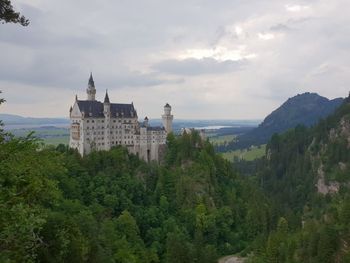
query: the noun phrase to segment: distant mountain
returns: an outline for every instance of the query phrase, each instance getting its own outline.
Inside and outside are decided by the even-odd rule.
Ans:
[[[64,118],[41,118],[23,117],[18,115],[8,114],[0,114],[0,120],[6,125],[37,125],[58,124],[65,124],[69,123],[69,120]]]
[[[334,112],[343,102],[343,98],[339,98],[330,100],[315,93],[303,93],[289,99],[278,108],[265,118],[263,122],[256,128],[238,137],[238,140],[229,144],[226,149],[218,149],[219,151],[223,151],[246,148],[252,145],[260,145],[266,143],[274,133],[281,133],[300,124],[307,126],[310,126],[318,122],[321,118],[325,118]]]

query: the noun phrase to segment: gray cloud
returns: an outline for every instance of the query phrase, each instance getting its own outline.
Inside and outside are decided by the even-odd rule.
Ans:
[[[167,101],[172,104],[181,118],[206,118],[210,117],[227,118],[262,118],[287,97],[306,91],[313,91],[329,97],[346,96],[350,79],[350,68],[348,64],[350,57],[350,2],[346,0],[300,0],[296,1],[282,0],[223,0],[219,2],[210,0],[154,0],[142,1],[88,0],[62,1],[46,0],[16,0],[16,9],[32,20],[30,26],[25,28],[11,24],[0,25],[0,89],[10,96],[5,109],[8,113],[60,116],[66,115],[68,106],[62,101],[71,101],[71,96],[76,93],[82,94],[85,89],[89,72],[93,71],[99,91],[107,88],[119,98],[134,102],[138,109],[144,110],[147,115],[159,116],[158,102]],[[222,50],[230,54],[219,54],[221,61],[216,56],[183,57],[187,50]],[[54,108],[40,103],[34,94],[39,93],[43,101],[57,100]],[[287,11],[286,6],[303,5],[308,7]],[[236,58],[250,57],[236,62]],[[23,97],[27,92],[34,96]],[[195,105],[196,109],[187,105]]]
[[[291,30],[291,28],[284,24],[280,23],[275,25],[271,27],[270,26],[270,30],[275,31],[287,31]]]
[[[240,70],[248,63],[246,60],[235,61],[229,60],[221,61],[211,58],[204,58],[202,59],[195,59],[173,60],[166,60],[154,65],[152,69],[158,70],[157,71],[169,74],[190,76],[193,75],[218,74],[222,74],[235,71]]]

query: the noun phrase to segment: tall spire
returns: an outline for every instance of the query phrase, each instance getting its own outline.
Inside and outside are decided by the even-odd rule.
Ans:
[[[95,101],[95,97],[96,91],[94,82],[92,74],[92,73],[91,71],[88,83],[88,87],[86,91],[87,91],[87,100],[94,101]]]
[[[95,87],[94,81],[93,78],[92,73],[91,71],[89,80],[88,85],[90,87]]]
[[[108,95],[108,91],[106,88],[106,95],[105,93],[104,103],[110,103],[109,96]]]

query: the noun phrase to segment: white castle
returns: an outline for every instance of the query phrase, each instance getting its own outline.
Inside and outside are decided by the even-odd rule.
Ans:
[[[103,103],[95,99],[96,91],[92,73],[89,79],[87,91],[87,100],[80,100],[76,97],[73,107],[70,108],[70,139],[69,146],[78,150],[81,155],[87,154],[94,150],[108,150],[114,146],[121,145],[127,148],[129,152],[137,155],[142,159],[148,162],[153,160],[158,162],[166,144],[166,137],[168,133],[172,132],[172,127],[173,115],[171,115],[171,107],[167,102],[164,108],[164,113],[162,116],[163,127],[150,127],[146,116],[142,123],[139,122],[136,110],[133,104],[110,103],[109,97],[107,91]]]

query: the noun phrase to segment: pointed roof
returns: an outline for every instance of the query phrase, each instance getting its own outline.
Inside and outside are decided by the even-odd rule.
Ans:
[[[104,103],[110,103],[109,96],[108,95],[108,91],[106,90],[105,98],[104,99]]]
[[[88,85],[92,87],[95,87],[93,78],[92,73],[91,71],[89,80]]]
[[[104,105],[102,102],[96,101],[83,100],[79,100],[77,101],[79,109],[81,112],[85,112],[85,117],[100,118],[104,118]],[[130,118],[137,117],[137,113],[132,104],[111,103],[110,105],[111,117],[119,117]]]
[[[170,108],[171,107],[167,102],[166,105],[164,107]]]

